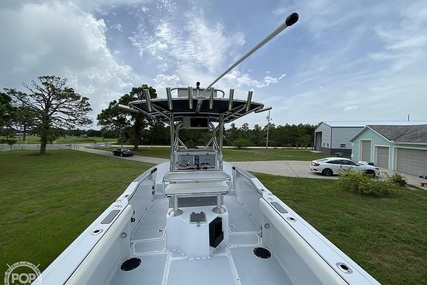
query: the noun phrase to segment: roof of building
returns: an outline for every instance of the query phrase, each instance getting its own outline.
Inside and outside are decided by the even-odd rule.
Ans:
[[[427,143],[427,124],[422,125],[372,125],[366,126],[381,135],[388,140],[393,142],[406,143]]]
[[[323,123],[328,125],[331,127],[360,127],[362,128],[368,125],[391,125],[389,126],[396,125],[420,125],[427,124],[427,122],[423,121],[324,121],[320,123]]]
[[[422,125],[370,125],[366,126],[353,137],[349,141],[353,141],[361,134],[367,129],[370,129],[387,140],[391,142],[400,143],[423,144],[427,144],[427,123]]]

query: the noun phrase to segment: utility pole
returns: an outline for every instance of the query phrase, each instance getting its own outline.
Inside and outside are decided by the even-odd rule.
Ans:
[[[270,115],[270,109],[267,117],[267,131],[266,144],[266,148],[268,148],[269,136],[269,127],[271,118]]]

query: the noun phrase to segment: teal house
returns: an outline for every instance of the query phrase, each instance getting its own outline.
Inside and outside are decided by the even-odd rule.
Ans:
[[[350,140],[352,147],[352,159],[358,161],[372,162],[381,167],[391,170],[414,175],[427,175],[427,124],[421,125],[367,125]]]

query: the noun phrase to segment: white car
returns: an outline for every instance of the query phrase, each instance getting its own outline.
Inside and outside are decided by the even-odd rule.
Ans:
[[[320,173],[326,176],[338,175],[340,169],[346,169],[350,168],[357,172],[362,171],[369,175],[375,176],[375,177],[379,176],[380,172],[379,168],[369,164],[364,164],[356,162],[346,158],[336,157],[328,157],[330,158],[325,158],[313,160],[310,165],[310,171]]]

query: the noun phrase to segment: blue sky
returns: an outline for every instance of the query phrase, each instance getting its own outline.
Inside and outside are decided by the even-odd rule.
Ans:
[[[68,85],[91,100],[93,118],[113,100],[130,91],[132,87],[147,84],[156,88],[161,98],[165,96],[164,87],[194,86],[197,81],[206,86],[281,23],[291,12],[299,12],[299,22],[286,30],[219,81],[214,87],[226,90],[234,88],[236,98],[245,98],[248,90],[254,90],[253,100],[273,107],[271,112],[272,122],[277,125],[305,123],[316,124],[322,121],[406,121],[409,114],[412,121],[427,121],[427,32],[427,2],[423,0],[360,1],[304,0],[231,1],[227,0],[209,1],[83,0],[61,1],[23,0],[21,1],[0,1],[0,87],[22,89],[21,82],[28,82],[42,75],[54,75],[69,79]],[[246,123],[263,125],[267,123],[265,113],[251,115],[235,122],[238,127]]]

